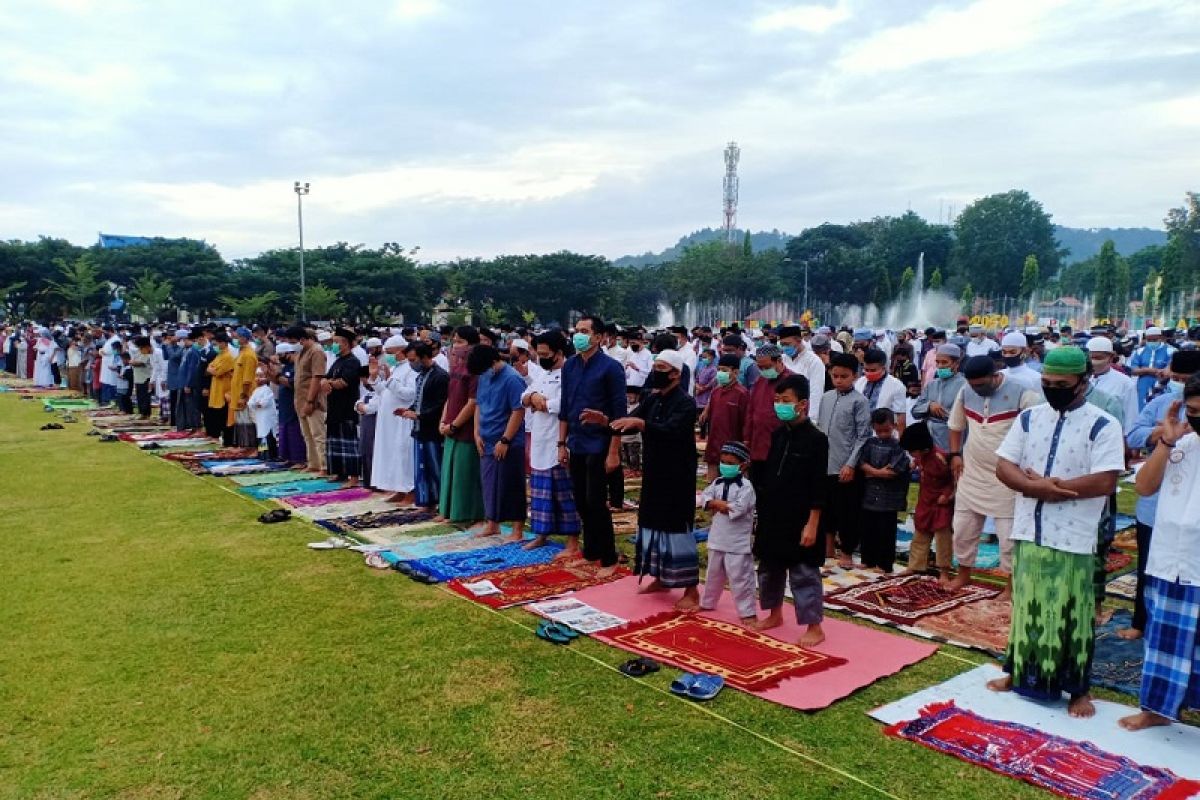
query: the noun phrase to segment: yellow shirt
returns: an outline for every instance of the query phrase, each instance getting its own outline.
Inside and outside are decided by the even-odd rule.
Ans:
[[[235,415],[240,401],[247,401],[256,388],[256,373],[258,361],[252,347],[246,346],[241,348],[236,359],[230,387],[230,401],[227,412],[227,425],[232,426],[235,422]]]
[[[226,395],[230,393],[230,388],[235,365],[234,357],[226,350],[217,355],[206,369],[212,378],[208,398],[208,407],[215,409],[226,407]]]

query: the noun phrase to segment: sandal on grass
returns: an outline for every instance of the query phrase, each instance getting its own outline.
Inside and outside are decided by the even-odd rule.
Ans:
[[[287,509],[276,509],[258,516],[258,522],[266,524],[271,524],[285,521],[291,518],[291,512]]]
[[[680,696],[687,697],[693,686],[700,676],[695,674],[684,672],[671,682],[669,689],[672,693]]]
[[[660,665],[652,659],[645,657],[639,657],[630,660],[621,665],[618,669],[621,673],[629,677],[639,678],[660,671]]]
[[[553,623],[543,621],[539,623],[535,634],[537,637],[554,644],[565,645],[572,640],[566,635]]]
[[[687,693],[688,698],[698,701],[707,701],[716,697],[723,688],[725,682],[722,676],[710,674],[699,674],[694,676],[695,679]]]

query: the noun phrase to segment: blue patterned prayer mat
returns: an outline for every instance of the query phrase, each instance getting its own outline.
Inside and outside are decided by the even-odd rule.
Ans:
[[[389,555],[386,551],[380,554],[387,560],[401,572],[418,575],[437,582],[442,582],[457,578],[470,578],[484,573],[515,567],[548,563],[563,549],[561,544],[553,543],[528,551],[520,541],[483,549],[441,554],[424,558],[408,560]]]
[[[254,498],[263,500],[276,499],[295,495],[331,491],[344,488],[342,484],[336,481],[321,479],[305,479],[287,482],[246,487],[242,487],[240,491]]]
[[[1092,684],[1134,696],[1139,696],[1143,668],[1144,640],[1127,641],[1117,636],[1117,630],[1131,626],[1132,615],[1130,611],[1122,609],[1116,611],[1110,621],[1095,629],[1095,649],[1092,668]]]

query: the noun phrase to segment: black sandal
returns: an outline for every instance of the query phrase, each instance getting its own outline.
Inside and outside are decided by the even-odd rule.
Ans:
[[[291,518],[291,511],[287,509],[276,509],[269,512],[264,513],[257,518],[260,523],[269,524],[286,521]]]
[[[652,659],[645,657],[640,657],[630,660],[618,667],[619,671],[629,677],[639,678],[657,672],[661,669],[660,665]]]

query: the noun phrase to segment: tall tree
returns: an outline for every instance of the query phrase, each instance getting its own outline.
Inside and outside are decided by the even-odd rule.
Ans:
[[[1164,262],[1162,271],[1164,275],[1164,291],[1171,294],[1182,291],[1190,295],[1200,281],[1200,193],[1188,192],[1181,207],[1171,209],[1164,220],[1169,237],[1167,246],[1171,260],[1170,268],[1165,264],[1168,253],[1164,253]]]
[[[940,291],[943,287],[943,277],[941,269],[939,268],[933,271],[928,283],[928,288],[932,291]]]
[[[751,258],[753,255],[753,248],[751,238],[751,234],[749,230],[746,230],[743,241],[742,252],[743,257],[747,259]]]
[[[1040,274],[1036,257],[1031,254],[1025,260],[1021,280],[1019,298],[1027,300],[1036,292],[1039,287],[1040,281]]]
[[[70,262],[60,259],[55,262],[61,277],[59,281],[48,281],[47,286],[51,294],[67,303],[73,313],[77,313],[81,319],[87,319],[97,309],[105,289],[99,278],[99,272],[89,255],[82,255]]]
[[[1050,215],[1027,192],[1014,190],[982,198],[968,206],[957,219],[955,225],[955,241],[952,256],[955,272],[964,278],[969,278],[979,293],[994,296],[1018,296],[1025,257],[1032,254],[1037,259],[1040,281],[1052,277],[1060,269],[1061,259]]]
[[[906,267],[901,277],[898,293],[898,297],[903,297],[908,295],[912,292],[915,279],[915,273],[912,267]]]
[[[1110,239],[1105,241],[1098,256],[1095,277],[1094,300],[1094,312],[1097,317],[1111,319],[1113,315],[1116,296],[1116,277],[1118,256],[1116,252],[1114,242]]]
[[[876,268],[874,278],[874,286],[871,297],[871,302],[878,308],[882,308],[891,302],[893,298],[892,291],[891,282],[887,269],[881,265]]]
[[[173,288],[172,282],[168,280],[161,280],[147,270],[132,283],[126,296],[130,312],[149,320],[157,320],[170,301]]]
[[[324,320],[334,320],[342,318],[346,313],[348,306],[340,297],[338,292],[321,282],[306,288],[305,302],[307,314],[311,319]],[[372,309],[370,316],[377,315],[379,311]],[[297,307],[299,298],[297,294]],[[378,318],[371,321],[379,321]]]
[[[276,291],[268,291],[256,295],[244,298],[238,298],[227,296],[221,297],[221,302],[226,309],[243,324],[258,322],[269,322],[272,318],[280,297]]]
[[[1131,280],[1130,266],[1125,258],[1118,256],[1113,279],[1113,320],[1124,319],[1128,316],[1130,298]]]
[[[962,291],[960,297],[960,303],[963,313],[972,314],[974,309],[975,293],[971,283],[966,283]]]

